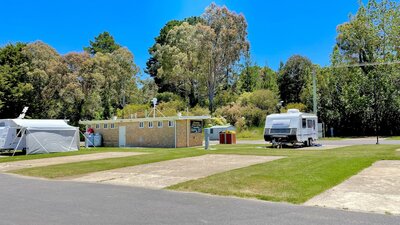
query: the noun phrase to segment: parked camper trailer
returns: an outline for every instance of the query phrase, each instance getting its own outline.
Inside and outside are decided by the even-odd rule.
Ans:
[[[265,125],[264,136],[265,141],[271,142],[274,146],[281,144],[295,144],[300,143],[306,146],[310,146],[314,144],[312,143],[317,140],[318,136],[317,123],[317,116],[313,114],[305,113],[300,112],[298,109],[289,109],[287,113],[276,114],[272,114],[267,116]]]
[[[77,127],[70,126],[63,120],[20,119],[0,119],[0,151],[9,150],[25,150],[27,154],[33,154],[59,152],[76,151],[79,149],[79,131]]]

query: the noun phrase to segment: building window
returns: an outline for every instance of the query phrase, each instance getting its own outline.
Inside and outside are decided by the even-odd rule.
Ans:
[[[162,128],[163,126],[163,122],[162,121],[158,121],[158,128]]]
[[[113,123],[111,123],[110,126],[111,129],[114,129],[115,128],[115,124]]]
[[[139,122],[139,128],[144,128],[144,122]]]
[[[96,124],[95,128],[96,126],[96,129],[98,129],[100,128],[100,124]]]
[[[103,126],[104,129],[107,129],[108,128],[108,124],[106,122]]]
[[[174,121],[168,121],[168,126],[170,127],[174,127]]]
[[[153,122],[151,120],[149,123],[148,121],[148,126],[149,128],[153,128]]]

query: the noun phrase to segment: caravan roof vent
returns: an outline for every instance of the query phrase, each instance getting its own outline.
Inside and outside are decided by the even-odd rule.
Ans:
[[[286,112],[291,113],[299,113],[301,112],[297,109],[288,109],[288,111]]]

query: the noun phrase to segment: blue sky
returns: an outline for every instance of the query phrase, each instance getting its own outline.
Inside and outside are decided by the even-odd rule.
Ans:
[[[73,51],[81,51],[95,36],[104,31],[109,31],[115,38],[118,43],[129,48],[135,56],[135,61],[143,71],[145,63],[149,56],[147,50],[154,42],[154,38],[166,22],[173,19],[181,19],[195,15],[201,15],[206,7],[212,2],[221,5],[226,5],[229,9],[239,13],[243,13],[248,23],[248,36],[251,46],[251,54],[254,62],[262,66],[267,65],[276,70],[281,60],[285,62],[292,54],[299,54],[309,57],[313,62],[323,66],[329,64],[329,56],[335,43],[337,25],[347,21],[351,13],[356,13],[358,6],[358,0],[333,0],[329,1],[305,0],[301,1],[295,0],[280,1],[244,0],[184,0],[164,1],[160,0],[144,1],[104,1],[100,0],[96,1],[71,0],[67,1],[45,1],[41,0],[31,1],[5,0],[0,3],[0,21],[2,21],[0,35],[0,46],[18,41],[27,42],[41,40],[49,44],[62,54]]]

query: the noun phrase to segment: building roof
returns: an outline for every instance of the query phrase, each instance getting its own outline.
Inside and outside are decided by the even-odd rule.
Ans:
[[[187,120],[203,120],[212,118],[209,116],[175,116],[173,117],[152,117],[142,118],[126,119],[106,120],[99,120],[83,121],[79,121],[80,124],[87,125],[95,124],[110,123],[118,123],[137,122],[157,121],[168,121]]]
[[[209,128],[215,129],[222,128],[222,129],[226,128],[235,127],[232,125],[215,125],[217,126],[213,126]]]

